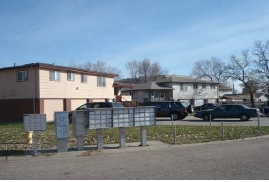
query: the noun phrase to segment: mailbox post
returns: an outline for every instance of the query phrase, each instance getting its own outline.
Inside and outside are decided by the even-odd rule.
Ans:
[[[83,150],[84,148],[84,136],[85,136],[87,132],[87,128],[88,116],[89,115],[87,111],[81,111],[77,110],[79,111],[72,111],[72,119],[73,133],[76,137],[77,141],[77,150]]]
[[[68,152],[68,141],[67,143],[68,135],[68,130],[69,132],[68,123],[68,112],[55,112],[55,120],[56,130],[57,146],[58,152]]]

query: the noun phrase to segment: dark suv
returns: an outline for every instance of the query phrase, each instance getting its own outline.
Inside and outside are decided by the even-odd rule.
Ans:
[[[75,109],[76,110],[86,110],[92,108],[114,108],[125,107],[119,102],[94,102],[90,103],[86,103],[82,105]],[[73,111],[69,112],[69,122],[72,122],[72,112]]]
[[[156,113],[156,117],[169,117],[174,120],[181,120],[185,118],[188,114],[187,112],[187,108],[183,106],[181,102],[167,101],[163,101],[165,102],[147,102],[142,105],[147,106],[153,106],[157,107],[155,109]]]

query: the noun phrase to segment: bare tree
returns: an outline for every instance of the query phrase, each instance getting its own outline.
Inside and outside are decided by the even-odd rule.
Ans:
[[[109,73],[119,75],[119,76],[115,78],[117,79],[121,78],[120,77],[121,72],[120,71],[117,67],[113,67],[108,65],[104,62],[102,61],[98,61],[95,63],[93,63],[89,61],[83,64],[77,64],[73,62],[75,61],[73,61],[69,63],[70,68],[71,67],[85,69],[91,71],[96,71],[105,73]]]
[[[151,64],[149,60],[150,59],[144,59],[141,63],[139,67],[139,74],[142,78],[144,83],[146,83],[149,79],[149,78],[151,71]]]
[[[151,64],[151,70],[150,68],[151,73],[150,71],[150,76],[149,80],[152,81],[156,81],[158,77],[158,76],[167,74],[169,72],[166,70],[162,69],[162,68],[159,62],[153,62],[155,63]]]
[[[231,78],[232,80],[236,80],[241,81],[244,86],[244,87],[248,92],[250,95],[250,100],[253,108],[254,107],[255,107],[254,103],[253,94],[254,94],[256,90],[252,87],[255,86],[252,84],[256,82],[255,72],[250,68],[252,68],[251,61],[249,56],[249,52],[248,50],[244,50],[243,52],[242,50],[242,59],[240,59],[235,56],[231,56],[229,63],[226,67],[225,77],[227,78]]]
[[[226,82],[226,81],[223,76],[224,76],[225,64],[226,63],[220,60],[220,59],[216,57],[213,57],[209,60],[202,60],[195,62],[194,66],[192,70],[192,76],[199,78],[204,78],[208,79],[212,81],[219,82]]]
[[[134,60],[130,62],[127,62],[125,66],[127,70],[128,70],[131,77],[131,78],[135,78],[135,79],[139,77],[139,72],[140,62],[136,61],[138,60]]]
[[[256,72],[259,77],[260,83],[260,87],[263,91],[267,91],[268,94],[269,92],[269,40],[265,41],[255,41],[254,44],[254,48],[253,52],[254,58],[254,63],[256,64],[256,68],[257,66]]]

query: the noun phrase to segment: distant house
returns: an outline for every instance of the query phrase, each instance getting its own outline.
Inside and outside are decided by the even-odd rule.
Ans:
[[[149,83],[137,84],[133,84],[132,93],[132,100],[136,100],[140,104],[146,101],[151,100],[155,101],[164,100],[178,100],[186,102],[195,106],[201,105],[207,102],[211,102],[216,103],[219,97],[219,83],[187,77],[188,76],[172,76],[166,75],[159,79]],[[126,88],[122,90],[123,95],[126,94],[130,94],[130,88]]]
[[[233,88],[227,86],[222,84],[220,84],[219,87],[219,95],[220,97],[227,94],[233,94]]]
[[[255,96],[255,101],[267,102],[269,99],[269,95],[265,93],[256,93]]]
[[[13,121],[23,121],[23,114],[31,114],[35,113],[40,114],[46,114],[48,121],[54,121],[54,111],[70,111],[87,102],[100,101],[110,101],[114,99],[115,95],[113,86],[115,74],[110,74],[87,70],[42,63],[33,63],[25,65],[1,68],[0,69],[0,122]]]

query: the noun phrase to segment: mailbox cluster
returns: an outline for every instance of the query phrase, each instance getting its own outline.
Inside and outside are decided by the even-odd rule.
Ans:
[[[132,107],[120,108],[93,108],[85,111],[73,111],[72,114],[73,128],[73,132],[77,138],[77,146],[78,150],[82,150],[84,147],[83,145],[84,141],[84,135],[86,135],[86,132],[85,128],[88,127],[88,129],[97,129],[97,148],[102,148],[102,128],[120,128],[120,146],[125,148],[125,132],[124,128],[127,127],[141,126],[141,146],[146,146],[146,126],[152,125],[156,125],[155,114],[155,107],[147,106],[144,107],[138,107],[130,108]]]
[[[151,125],[156,125],[155,114],[155,107],[145,106],[146,107],[124,108],[96,108],[85,110],[72,111],[72,117],[73,133],[77,140],[77,149],[80,150],[84,149],[84,137],[87,133],[88,129],[96,129],[97,144],[97,148],[99,149],[103,148],[102,139],[102,128],[119,128],[120,140],[120,147],[125,147],[125,127],[129,127],[140,126],[141,142],[141,146],[146,146],[146,126]],[[68,145],[67,140],[69,136],[69,131],[68,112],[64,111],[65,112],[55,112],[55,132],[57,140],[57,144],[58,152],[68,152]],[[24,127],[25,131],[34,131],[34,153],[38,152],[37,151],[37,131],[42,131],[46,130],[46,114],[24,114]]]

